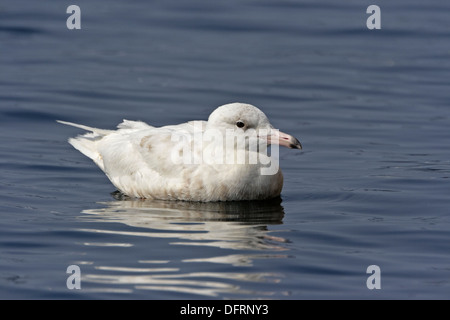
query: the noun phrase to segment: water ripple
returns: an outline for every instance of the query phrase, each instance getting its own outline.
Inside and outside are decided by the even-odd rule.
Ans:
[[[103,242],[81,243],[85,246],[121,247],[126,250],[135,246],[133,239],[137,242],[141,239],[149,238],[155,241],[165,240],[166,245],[173,247],[184,246],[188,248],[216,248],[208,254],[196,257],[191,254],[183,258],[184,249],[176,249],[172,254],[165,252],[152,254],[151,259],[145,259],[143,255],[140,260],[133,262],[131,266],[120,261],[113,265],[94,261],[92,263],[94,269],[83,274],[83,283],[87,283],[90,290],[143,290],[157,292],[168,292],[216,297],[222,294],[229,294],[269,296],[276,294],[274,290],[246,290],[245,282],[278,283],[284,276],[280,273],[254,272],[230,272],[202,270],[205,265],[227,265],[234,268],[252,267],[255,260],[289,258],[286,254],[276,253],[288,250],[285,245],[289,240],[276,236],[271,236],[267,226],[282,223],[284,212],[280,199],[264,202],[233,202],[211,203],[172,202],[125,199],[103,203],[101,208],[84,210],[80,220],[91,223],[98,222],[99,228],[79,228],[78,231],[107,236],[113,236],[117,239],[126,238],[123,243],[117,242]],[[105,223],[120,223],[127,228],[106,228]],[[194,263],[199,266],[196,272],[188,271]],[[227,250],[235,250],[237,254],[229,254]],[[221,250],[226,250],[224,254],[220,255]],[[143,268],[138,264],[147,264]],[[151,242],[147,245],[153,247]]]

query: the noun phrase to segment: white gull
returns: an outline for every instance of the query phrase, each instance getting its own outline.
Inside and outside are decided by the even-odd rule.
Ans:
[[[273,128],[265,114],[255,106],[241,103],[232,103],[219,107],[213,111],[207,121],[192,121],[177,125],[154,127],[140,121],[125,120],[118,126],[118,130],[105,130],[58,120],[57,122],[86,130],[91,132],[68,140],[72,146],[91,159],[102,169],[116,188],[128,197],[168,200],[203,201],[229,201],[270,199],[280,195],[283,184],[283,175],[274,156],[274,148],[279,145],[291,148],[302,149],[300,142],[292,136],[281,132]],[[267,155],[267,145],[272,145],[271,155]],[[238,156],[243,155],[244,161]],[[226,137],[231,135],[231,140]]]

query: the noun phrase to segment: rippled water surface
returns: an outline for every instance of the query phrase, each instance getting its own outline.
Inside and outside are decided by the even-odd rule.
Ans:
[[[0,168],[0,298],[43,299],[310,299],[450,299],[450,41],[449,3],[442,1],[377,1],[381,9],[381,30],[368,30],[366,25],[368,1],[209,1],[76,1],[81,9],[81,30],[66,29],[67,4],[53,1],[15,1],[0,4]],[[122,199],[100,169],[68,144],[66,139],[82,131],[55,123],[58,119],[111,129],[123,119],[142,120],[157,126],[205,119],[216,106],[238,100],[259,106],[276,127],[297,137],[303,143],[304,150],[279,150],[285,182],[281,199],[267,202],[208,203],[168,202]],[[66,269],[73,264],[81,269],[81,290],[68,290]],[[366,283],[369,265],[379,265],[381,272],[381,289],[368,290]]]

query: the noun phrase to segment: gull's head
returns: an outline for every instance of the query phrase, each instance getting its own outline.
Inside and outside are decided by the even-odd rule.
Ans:
[[[241,103],[231,103],[219,107],[211,113],[208,119],[206,130],[210,129],[219,130],[223,132],[232,132],[236,135],[252,136],[256,135],[258,138],[266,140],[268,144],[276,144],[290,148],[302,149],[300,142],[294,137],[275,129],[270,123],[266,115],[259,109],[253,105]]]

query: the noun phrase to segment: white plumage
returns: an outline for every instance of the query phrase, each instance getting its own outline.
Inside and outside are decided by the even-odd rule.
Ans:
[[[262,147],[258,149],[251,147],[251,141],[266,142],[301,149],[300,143],[293,137],[273,129],[264,113],[254,106],[240,103],[232,103],[217,108],[209,117],[208,121],[192,121],[181,124],[156,128],[143,122],[125,120],[118,126],[118,130],[105,130],[63,121],[58,122],[86,130],[91,132],[68,140],[72,146],[94,161],[105,173],[118,190],[131,197],[167,200],[210,201],[250,200],[267,199],[279,196],[283,185],[283,176],[279,168],[271,174],[263,174],[261,169],[268,167],[273,159],[266,154],[266,149]],[[239,150],[246,158],[245,164],[236,161]],[[237,139],[232,143],[225,143],[231,133]],[[239,144],[239,138],[243,138],[244,144]],[[258,159],[257,163],[248,160]]]

